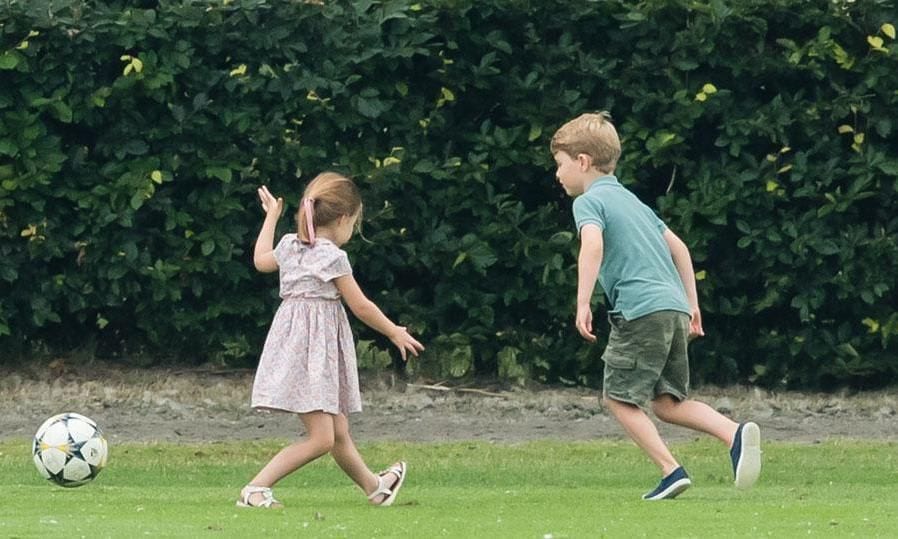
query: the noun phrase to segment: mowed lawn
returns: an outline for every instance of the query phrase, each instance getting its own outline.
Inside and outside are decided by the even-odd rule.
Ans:
[[[0,443],[0,538],[23,537],[329,537],[498,537],[521,538],[606,537],[779,537],[818,536],[895,537],[898,531],[898,444],[889,442],[832,441],[820,444],[766,443],[762,479],[752,491],[736,491],[731,485],[730,467],[725,449],[710,439],[675,445],[673,449],[692,475],[693,487],[674,501],[644,502],[639,497],[658,481],[654,467],[628,442],[537,442],[517,444],[462,443],[429,444],[411,443],[362,444],[361,451],[373,468],[381,468],[400,456],[409,462],[409,477],[396,505],[390,508],[370,508],[362,494],[327,456],[285,479],[274,492],[288,507],[279,511],[240,509],[233,505],[240,488],[281,445],[281,441],[188,444],[113,444],[108,466],[94,483],[75,489],[59,488],[40,478],[31,461],[29,440]]]

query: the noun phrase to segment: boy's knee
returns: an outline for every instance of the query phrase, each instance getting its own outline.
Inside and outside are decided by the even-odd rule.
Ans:
[[[665,403],[661,403],[657,401],[653,401],[651,404],[652,410],[655,416],[659,419],[663,421],[667,421],[669,408]]]
[[[669,422],[672,417],[673,408],[679,403],[674,399],[667,395],[661,395],[651,402],[652,410],[656,417],[665,422]]]

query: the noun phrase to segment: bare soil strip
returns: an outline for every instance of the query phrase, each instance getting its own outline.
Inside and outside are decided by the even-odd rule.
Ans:
[[[205,442],[275,438],[292,439],[302,435],[299,419],[289,414],[253,412],[248,405],[253,372],[244,370],[218,370],[136,369],[92,362],[84,367],[55,361],[53,364],[0,369],[0,439],[29,438],[47,416],[74,410],[98,421],[111,443],[129,441]],[[351,417],[356,441],[414,441],[427,442],[475,440],[509,443],[541,439],[572,440],[623,439],[626,435],[602,407],[595,390],[559,388],[511,388],[494,385],[454,387],[452,382],[417,381],[408,384],[388,376],[363,376],[364,411]],[[832,439],[898,440],[898,391],[823,394],[770,392],[754,388],[702,388],[692,394],[737,420],[756,420],[766,439],[812,443]],[[688,440],[702,436],[689,430],[658,423],[662,434],[670,440]]]

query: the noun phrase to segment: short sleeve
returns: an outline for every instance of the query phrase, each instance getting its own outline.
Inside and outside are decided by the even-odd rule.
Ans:
[[[646,211],[651,222],[653,222],[658,231],[663,234],[667,229],[666,223],[650,208],[646,205],[644,205]]]
[[[283,266],[286,259],[290,256],[295,254],[297,238],[296,234],[285,234],[278,243],[273,252],[274,257],[279,266]]]
[[[352,273],[352,269],[346,252],[338,248],[333,248],[328,250],[327,257],[321,264],[316,272],[316,276],[323,281],[327,282],[342,276],[348,275]]]
[[[594,224],[604,231],[605,227],[604,207],[599,199],[582,195],[574,200],[573,207],[573,213],[578,235],[583,227],[588,224]]]

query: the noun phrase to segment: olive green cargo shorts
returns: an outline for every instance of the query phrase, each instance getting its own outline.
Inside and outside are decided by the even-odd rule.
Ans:
[[[611,326],[608,344],[602,357],[605,362],[603,392],[605,397],[642,406],[645,402],[663,394],[669,394],[678,400],[683,400],[687,397],[689,382],[689,369],[687,348],[690,318],[687,314],[676,311],[660,311],[632,320],[626,320],[620,315],[608,315]]]

